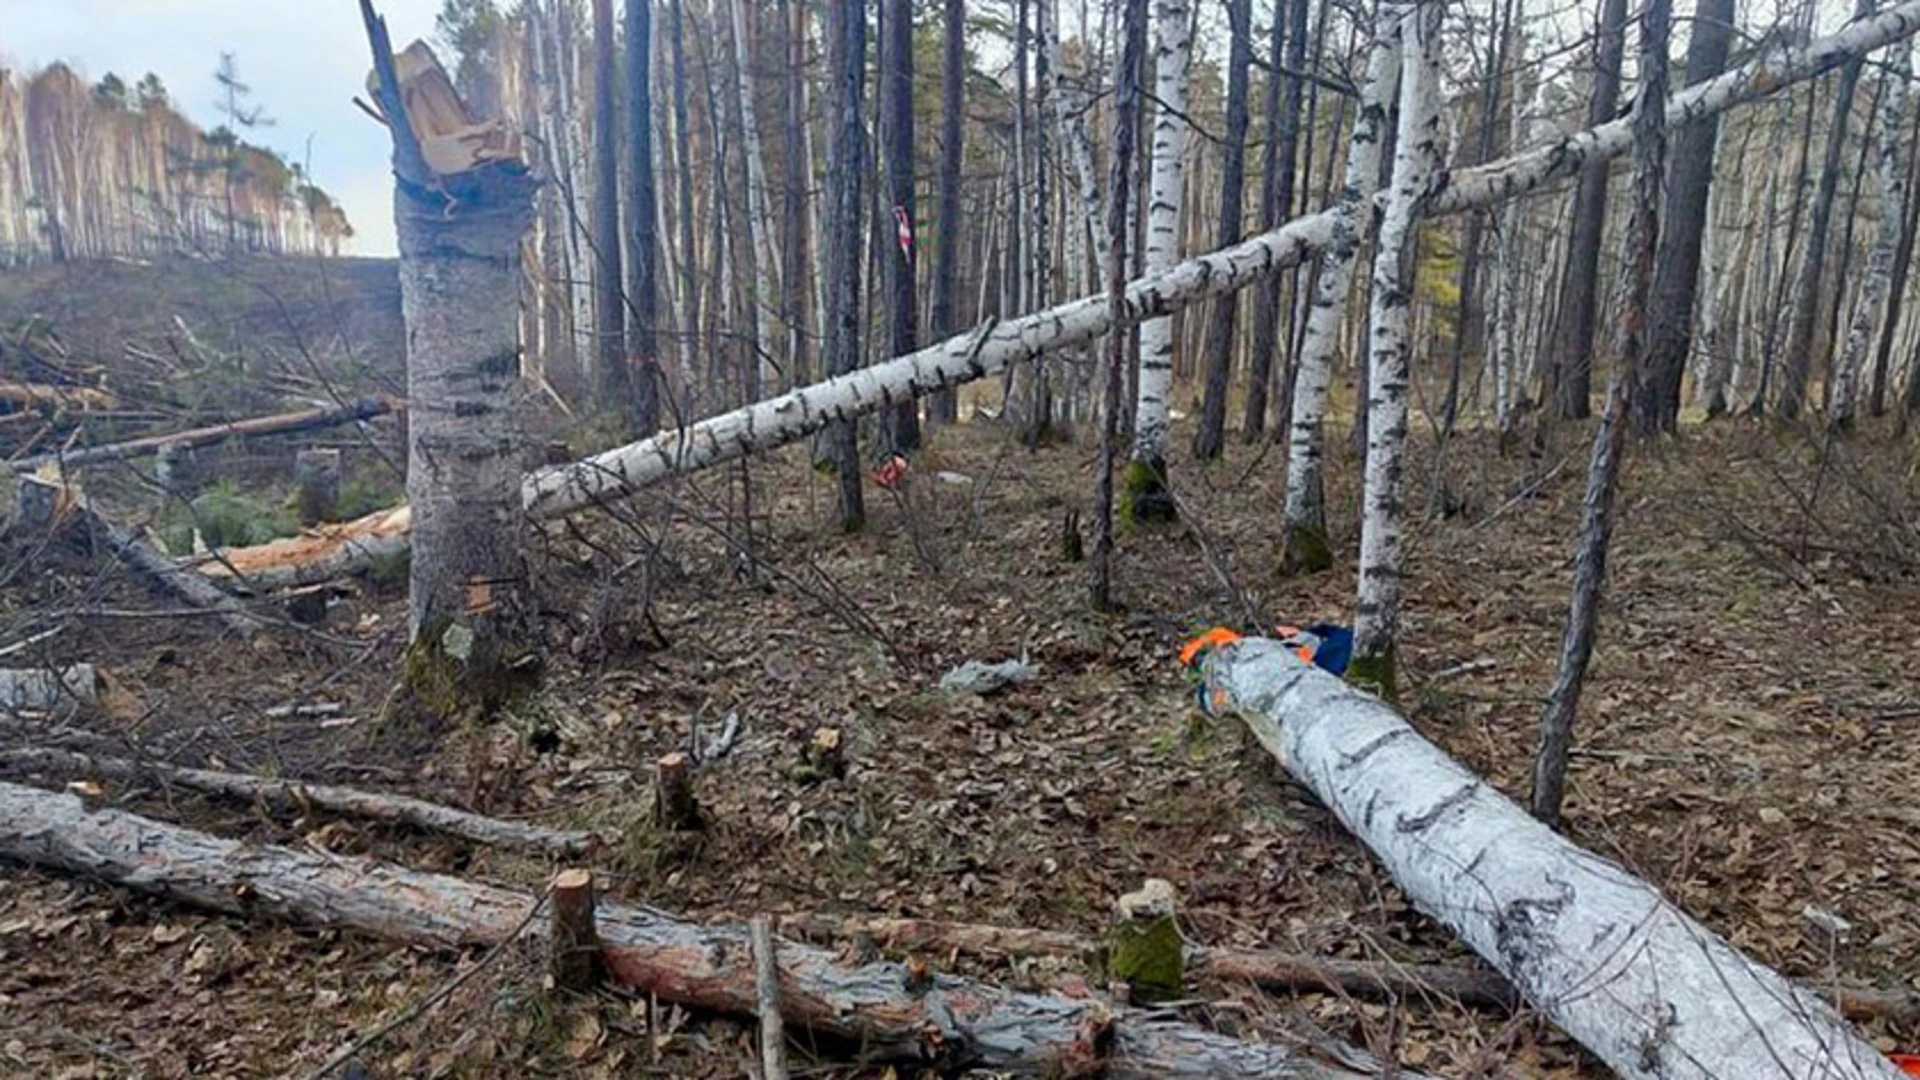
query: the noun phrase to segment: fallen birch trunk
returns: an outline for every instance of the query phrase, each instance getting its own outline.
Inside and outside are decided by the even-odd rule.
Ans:
[[[1096,1002],[1012,991],[941,974],[914,986],[905,967],[891,962],[844,968],[827,949],[783,944],[779,955],[783,1014],[789,1023],[856,1044],[870,1058],[956,1069],[974,1067],[1048,1076],[1275,1078],[1282,1080],[1354,1080],[1371,1077],[1422,1079],[1323,1036],[1289,1047],[1244,1043],[1142,1010],[1112,1012]],[[416,871],[373,860],[238,843],[112,809],[88,809],[77,796],[0,783],[0,857],[79,874],[230,914],[267,914],[307,925],[345,927],[416,947],[489,946],[518,932],[534,895]],[[701,927],[643,908],[606,904],[598,909],[599,931],[610,976],[621,985],[690,1007],[745,1016],[754,1014],[758,1001],[753,955],[746,927]]]
[[[893,404],[989,376],[1012,364],[1096,340],[1112,329],[1106,296],[1083,298],[988,326],[915,352],[576,462],[530,474],[521,489],[528,512],[537,518],[562,516],[599,502],[628,498],[646,486],[803,439],[835,421],[856,418]],[[1332,240],[1337,216],[1333,209],[1290,220],[1276,229],[1129,283],[1122,322],[1128,325],[1175,312],[1301,263]],[[1803,46],[1781,48],[1674,97],[1668,110],[1669,124],[1681,124],[1763,96],[1836,67],[1847,58],[1906,38],[1920,28],[1920,0],[1910,0]],[[1490,206],[1577,173],[1587,161],[1615,157],[1632,145],[1628,121],[1623,119],[1453,175],[1446,188],[1421,210],[1425,218]],[[398,511],[385,511],[342,527],[338,533],[298,538],[306,543],[231,551],[228,558],[252,564],[260,582],[302,585],[359,569],[370,559],[351,540]],[[384,536],[380,553],[396,553],[407,546],[402,532]]]
[[[31,471],[47,464],[57,464],[65,468],[150,455],[170,446],[194,448],[212,445],[234,438],[247,438],[320,429],[366,420],[395,411],[398,403],[388,397],[364,397],[343,405],[311,409],[216,424],[174,433],[148,436],[112,444],[39,454],[14,462],[14,469]]]
[[[209,794],[244,800],[256,800],[278,808],[316,807],[330,812],[452,835],[494,847],[518,850],[558,859],[590,856],[602,846],[602,839],[591,831],[550,829],[518,822],[505,821],[410,797],[280,779],[97,756],[56,749],[30,748],[0,751],[0,764],[63,774],[125,781],[156,780]]]
[[[403,505],[348,522],[324,526],[266,544],[223,550],[221,559],[208,559],[197,564],[199,573],[236,589],[272,590],[313,585],[355,573],[383,559],[400,559],[410,553],[411,507]]]
[[[1262,745],[1329,806],[1381,861],[1417,907],[1448,926],[1516,986],[1527,1000],[1628,1080],[1899,1080],[1902,1072],[1857,1034],[1822,998],[1748,958],[1624,869],[1567,841],[1425,739],[1389,706],[1299,659],[1275,640],[1247,639],[1212,651],[1204,664],[1208,701],[1237,710]]]

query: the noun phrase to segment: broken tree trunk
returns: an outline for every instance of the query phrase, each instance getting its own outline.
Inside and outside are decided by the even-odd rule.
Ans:
[[[399,824],[465,838],[485,845],[528,852],[554,858],[589,856],[602,846],[602,838],[587,830],[560,830],[486,817],[443,805],[404,796],[289,780],[90,755],[64,750],[29,748],[0,751],[0,764],[96,778],[133,781],[150,779],[215,795],[260,802],[278,808],[318,807],[326,811],[392,824]]]
[[[1249,1077],[1342,1080],[1390,1075],[1420,1080],[1355,1049],[1320,1036],[1291,1047],[1246,1043],[1144,1011],[1109,1010],[1097,1002],[1018,992],[940,974],[915,992],[902,965],[883,962],[850,969],[825,949],[785,944],[779,950],[783,1015],[789,1023],[860,1045],[873,1060],[911,1061],[922,1067],[983,1067],[1027,1075],[1133,1077]],[[348,928],[396,942],[433,949],[490,945],[519,932],[533,895],[358,858],[238,843],[112,809],[88,809],[78,797],[0,783],[0,857],[111,882],[230,914],[267,914],[304,924]],[[608,972],[617,983],[691,1007],[744,1016],[753,1015],[759,1002],[750,937],[745,927],[703,927],[675,920],[650,909],[603,903],[598,910],[598,931]]]
[[[1207,700],[1237,709],[1261,744],[1333,810],[1382,862],[1417,907],[1442,922],[1513,982],[1525,998],[1627,1080],[1706,1080],[1731,1077],[1899,1080],[1900,1072],[1820,997],[1748,958],[1626,870],[1569,842],[1422,737],[1395,710],[1298,658],[1276,640],[1247,639],[1211,652],[1205,663]]]
[[[39,454],[14,463],[16,470],[30,471],[47,464],[56,464],[69,468],[106,461],[114,461],[155,454],[167,446],[200,447],[212,445],[228,440],[309,431],[363,421],[397,411],[401,406],[392,397],[370,396],[334,407],[310,409],[211,425],[169,434],[149,436],[112,444]]]
[[[917,397],[993,375],[1007,366],[1103,337],[1113,325],[1104,292],[982,327],[904,356],[814,384],[688,426],[525,477],[521,495],[535,518],[556,518],[605,501],[631,497],[644,487],[803,439],[839,420],[856,418],[908,397]],[[1295,219],[1238,245],[1184,261],[1165,273],[1150,273],[1127,286],[1122,322],[1130,325],[1251,284],[1323,250],[1334,236],[1336,211],[1327,210]],[[1806,45],[1776,48],[1733,70],[1673,96],[1667,111],[1668,125],[1678,125],[1759,98],[1832,69],[1854,54],[1879,48],[1920,31],[1920,0],[1910,0]],[[1587,160],[1617,156],[1632,145],[1628,120],[1621,119],[1494,162],[1450,174],[1449,184],[1422,207],[1428,218],[1487,207],[1576,174]],[[251,548],[228,552],[229,561],[280,568],[291,557],[329,570],[289,570],[306,583],[365,566],[367,557],[343,550],[347,544],[308,544],[278,552],[282,559],[253,558]],[[375,519],[392,522],[399,511],[389,510],[343,527],[345,536],[361,535]],[[405,550],[404,536],[387,550]]]

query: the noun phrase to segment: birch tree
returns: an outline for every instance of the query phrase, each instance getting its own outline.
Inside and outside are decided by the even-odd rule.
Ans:
[[[360,0],[376,67],[371,84],[393,140],[394,206],[403,314],[407,329],[409,496],[412,509],[409,622],[411,636],[402,702],[418,715],[443,722],[492,711],[512,694],[531,668],[532,608],[527,586],[516,405],[521,247],[533,221],[535,180],[521,158],[518,137],[503,126],[475,126],[431,50],[418,43],[394,57],[383,20]]]
[[[1372,226],[1371,197],[1378,183],[1389,105],[1400,80],[1400,36],[1405,7],[1382,0],[1378,7],[1354,129],[1349,141],[1343,185],[1332,210],[1332,238],[1319,260],[1312,300],[1300,352],[1291,407],[1287,481],[1282,536],[1282,570],[1289,574],[1316,572],[1330,567],[1333,558],[1326,525],[1323,474],[1324,422],[1333,358],[1344,321],[1355,262]]]
[[[863,191],[866,155],[862,104],[865,78],[866,26],[865,0],[830,0],[829,9],[829,76],[831,81],[832,135],[829,144],[827,175],[835,179],[825,237],[827,259],[828,295],[825,356],[828,375],[848,375],[861,364],[861,280]],[[828,429],[828,449],[838,477],[840,527],[849,533],[864,528],[865,518],[856,422],[839,419]]]
[[[1909,49],[1896,47],[1891,68],[1884,76],[1885,85],[1875,166],[1879,201],[1879,222],[1867,270],[1843,349],[1833,371],[1835,380],[1828,417],[1829,426],[1841,430],[1850,428],[1855,420],[1857,389],[1865,354],[1888,297],[1896,249],[1900,238],[1906,184],[1900,145],[1907,103],[1907,85],[1911,75]]]
[[[1411,349],[1407,331],[1417,243],[1416,224],[1435,178],[1444,169],[1440,74],[1442,2],[1421,0],[1403,21],[1399,116],[1390,188],[1380,226],[1373,268],[1369,328],[1368,430],[1353,658],[1348,674],[1358,685],[1373,685],[1390,698],[1396,690],[1395,651],[1401,586]]]
[[[1290,0],[1276,5],[1268,56],[1268,81],[1265,101],[1267,120],[1262,155],[1261,229],[1268,232],[1292,214],[1304,80],[1300,73],[1306,65],[1306,38],[1309,0]],[[1261,285],[1255,293],[1248,390],[1242,425],[1243,440],[1252,442],[1264,433],[1283,316],[1281,305],[1283,279],[1278,275]],[[1281,7],[1287,12],[1290,25],[1281,21]],[[1310,169],[1313,156],[1309,145],[1307,164]],[[1285,84],[1284,104],[1279,89]]]
[[[766,169],[755,104],[751,41],[744,0],[729,0],[732,51],[742,143],[741,150],[745,162],[748,245],[744,253],[753,292],[744,305],[755,356],[752,368],[757,386],[750,398],[762,397],[760,389],[774,384],[775,354],[772,344],[770,306],[779,293],[774,272],[779,263],[768,203]],[[789,372],[787,386],[799,385]]]
[[[1145,265],[1148,273],[1168,269],[1178,258],[1183,157],[1185,153],[1187,96],[1191,55],[1193,11],[1189,0],[1155,0],[1155,110],[1151,179],[1146,222]],[[1140,356],[1131,457],[1123,479],[1120,509],[1135,521],[1170,521],[1176,514],[1167,486],[1166,444],[1174,359],[1174,336],[1171,318],[1158,318],[1140,326]]]

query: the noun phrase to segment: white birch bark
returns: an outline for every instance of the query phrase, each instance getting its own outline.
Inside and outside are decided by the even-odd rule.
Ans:
[[[1830,426],[1842,429],[1854,423],[1860,370],[1886,305],[1905,196],[1905,182],[1901,143],[1911,66],[1910,49],[1904,47],[1893,49],[1892,66],[1888,73],[1875,156],[1880,215],[1875,240],[1843,350],[1835,366],[1833,394],[1828,419]]]
[[[1514,407],[1516,330],[1521,272],[1520,247],[1525,218],[1525,202],[1515,199],[1504,205],[1495,218],[1496,240],[1494,261],[1495,291],[1495,312],[1488,343],[1493,355],[1496,430],[1505,435],[1511,428]],[[1526,114],[1531,95],[1523,95],[1518,73],[1524,69],[1525,35],[1510,31],[1511,68],[1514,85],[1510,119],[1509,147],[1524,146],[1528,135]]]
[[[1190,0],[1155,0],[1156,106],[1146,240],[1143,254],[1148,274],[1170,268],[1178,257],[1183,160],[1185,152],[1193,15]],[[1142,323],[1132,460],[1158,470],[1164,468],[1173,365],[1174,336],[1171,319],[1161,318]]]
[[[1053,82],[1051,95],[1056,121],[1069,155],[1077,184],[1079,199],[1084,212],[1082,225],[1072,231],[1073,235],[1091,239],[1095,267],[1106,267],[1110,244],[1104,224],[1104,207],[1100,177],[1096,170],[1093,144],[1086,122],[1095,96],[1092,87],[1067,81],[1064,76],[1059,37],[1055,32],[1046,43]],[[1086,65],[1085,78],[1091,78],[1097,67]],[[1085,268],[1076,264],[1076,275]],[[1042,0],[1051,5],[1057,0]]]
[[[1209,702],[1237,710],[1263,747],[1318,796],[1375,855],[1420,910],[1444,924],[1513,983],[1527,1000],[1626,1080],[1894,1080],[1903,1074],[1818,997],[1742,954],[1639,878],[1563,838],[1421,736],[1395,710],[1298,658],[1276,641],[1251,638],[1212,652],[1204,665]]]
[[[777,385],[771,329],[770,307],[781,293],[773,269],[780,264],[767,194],[766,173],[756,112],[744,0],[730,0],[730,14],[742,125],[743,151],[747,172],[747,221],[750,243],[746,256],[754,287],[750,319],[761,387]]]
[[[1349,144],[1343,185],[1334,206],[1325,212],[1333,217],[1332,239],[1322,255],[1300,353],[1291,410],[1287,481],[1283,527],[1283,566],[1290,572],[1321,569],[1331,563],[1325,524],[1322,474],[1323,428],[1332,364],[1345,316],[1355,262],[1371,223],[1371,197],[1377,184],[1390,96],[1395,92],[1400,70],[1399,37],[1404,8],[1383,6],[1369,51],[1368,66],[1355,125]]]
[[[1416,247],[1415,229],[1430,187],[1443,168],[1440,75],[1440,21],[1445,5],[1439,0],[1422,0],[1402,23],[1402,68],[1399,97],[1400,115],[1391,186],[1380,228],[1372,275],[1369,345],[1368,426],[1354,647],[1354,675],[1393,688],[1393,657],[1401,583],[1410,352],[1408,326]]]

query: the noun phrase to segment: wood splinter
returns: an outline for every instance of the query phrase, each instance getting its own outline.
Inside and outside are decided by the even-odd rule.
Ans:
[[[778,961],[770,920],[763,915],[750,921],[750,929],[756,976],[757,1008],[761,1026],[762,1080],[788,1080],[789,1075],[786,1062],[784,1024],[781,1012]]]
[[[591,871],[571,867],[558,873],[551,881],[552,917],[550,944],[550,971],[554,989],[574,993],[589,993],[599,983],[603,968],[600,940],[596,929],[594,888]]]
[[[693,791],[691,758],[685,752],[673,751],[659,758],[655,764],[654,779],[656,810],[660,824],[675,831],[697,831],[703,828],[703,818]]]

